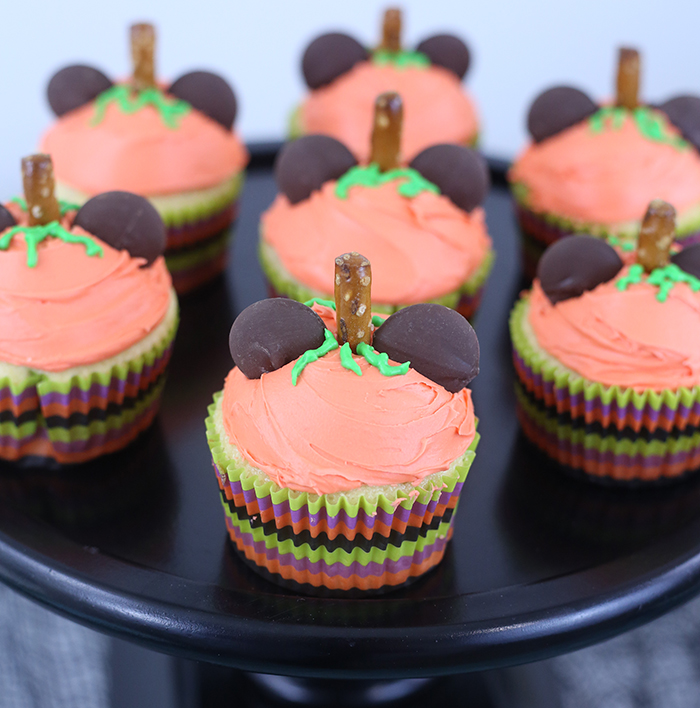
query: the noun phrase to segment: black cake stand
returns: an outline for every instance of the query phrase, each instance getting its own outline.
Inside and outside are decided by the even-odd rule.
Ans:
[[[74,470],[19,469],[6,465],[0,471],[0,579],[25,595],[77,621],[162,652],[251,672],[306,678],[392,680],[453,674],[533,661],[589,645],[642,624],[692,597],[700,588],[700,481],[692,480],[644,491],[601,487],[564,476],[521,439],[515,414],[507,318],[521,285],[520,251],[502,165],[492,163],[495,186],[487,203],[488,222],[498,255],[476,324],[482,351],[482,371],[472,386],[482,439],[462,494],[454,535],[445,560],[438,568],[408,588],[370,599],[319,599],[292,594],[260,578],[242,563],[227,540],[218,489],[204,434],[206,408],[231,366],[226,339],[232,320],[243,308],[267,294],[256,256],[258,215],[275,196],[270,169],[275,146],[256,146],[243,200],[228,276],[182,301],[182,320],[158,425],[124,452]]]

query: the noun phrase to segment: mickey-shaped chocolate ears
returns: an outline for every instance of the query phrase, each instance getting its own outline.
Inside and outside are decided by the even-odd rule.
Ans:
[[[527,124],[528,130],[535,142],[540,142],[584,120],[595,113],[599,108],[588,95],[577,89],[565,86],[557,86],[549,89],[540,94],[533,103],[528,114]]]
[[[689,142],[698,150],[700,150],[700,97],[691,95],[682,95],[669,100],[657,107],[667,115],[672,124],[678,128],[684,138]]]
[[[99,70],[89,66],[81,65],[72,65],[59,70],[50,80],[47,90],[47,97],[51,108],[58,117],[66,113],[90,102],[113,85],[112,81]]]
[[[0,205],[0,232],[1,232],[16,225],[16,221],[12,214],[4,205]]]
[[[236,97],[231,87],[225,79],[218,75],[207,71],[193,71],[182,76],[172,83],[167,92],[185,101],[221,125],[228,130],[232,129],[237,113],[237,102]]]
[[[465,43],[457,37],[449,34],[440,34],[428,38],[419,43],[416,50],[426,55],[433,65],[440,66],[456,74],[462,80],[469,69],[471,59],[469,50]]]
[[[164,224],[159,214],[149,201],[143,197],[128,192],[114,191],[97,195],[86,202],[77,213],[73,223],[117,250],[127,250],[132,257],[144,258],[150,266],[164,252],[166,243],[166,233]]]
[[[313,90],[329,84],[343,74],[349,71],[358,63],[369,58],[368,50],[348,34],[340,33],[328,33],[318,37],[309,44],[303,56],[302,63],[302,70],[307,86]]]
[[[452,144],[439,144],[427,148],[414,157],[409,166],[418,171],[421,175],[434,184],[457,206],[466,211],[470,211],[484,202],[490,186],[490,179],[487,164],[483,157],[475,151],[464,146]]]
[[[559,240],[547,248],[538,264],[537,275],[543,290],[552,304],[578,296],[615,277],[624,265],[615,249],[602,239],[588,235],[570,235]]]
[[[392,361],[399,363],[410,361],[410,367],[453,393],[465,388],[479,372],[479,344],[475,331],[464,317],[454,310],[438,304],[415,304],[392,314],[374,333],[373,346],[377,351],[386,353]]]
[[[697,278],[700,279],[700,243],[696,243],[681,250],[671,256],[671,262],[676,265],[684,271]]]
[[[307,135],[284,145],[276,159],[274,167],[274,174],[280,190],[285,194],[293,205],[309,197],[312,192],[319,189],[327,181],[339,178],[352,167],[357,165],[357,160],[344,144],[333,138],[323,135]]]
[[[258,379],[265,373],[275,371],[301,356],[306,350],[319,348],[324,342],[326,327],[321,318],[309,307],[292,299],[274,298],[256,302],[245,309],[235,320],[229,335],[229,347],[234,363],[248,379]]]

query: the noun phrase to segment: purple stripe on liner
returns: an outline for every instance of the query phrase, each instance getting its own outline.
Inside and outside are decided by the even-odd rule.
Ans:
[[[676,243],[684,247],[690,246],[700,242],[700,230],[677,238]]]
[[[425,546],[423,550],[410,556],[403,556],[397,560],[387,559],[383,564],[371,560],[366,566],[356,561],[347,566],[340,562],[328,563],[324,560],[312,561],[306,558],[296,559],[294,555],[281,553],[277,547],[267,548],[264,541],[254,541],[252,534],[244,532],[233,526],[227,517],[227,526],[242,540],[246,547],[252,548],[256,554],[264,554],[268,561],[277,561],[283,566],[291,566],[298,572],[308,572],[314,575],[322,573],[328,576],[348,578],[354,575],[363,578],[399,573],[408,570],[415,565],[419,565],[436,552],[443,552],[447,543],[447,538],[437,538],[433,544]]]
[[[8,397],[12,399],[14,405],[17,406],[27,399],[32,397],[36,397],[37,395],[36,387],[31,386],[24,389],[20,394],[16,395],[12,393],[10,387],[4,387],[0,389],[0,400]]]

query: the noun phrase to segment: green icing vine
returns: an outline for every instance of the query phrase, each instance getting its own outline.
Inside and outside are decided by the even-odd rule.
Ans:
[[[335,337],[327,328],[324,332],[324,343],[319,347],[315,349],[306,351],[296,362],[292,370],[292,380],[293,386],[296,386],[299,376],[307,365],[317,360],[329,352],[339,347]]]
[[[613,246],[619,246],[623,252],[630,252],[635,250],[635,244],[631,241],[621,241],[620,237],[614,236],[610,236],[606,239],[608,243]]]
[[[379,315],[373,315],[371,319],[371,321],[375,328],[377,328],[383,324],[385,322],[386,318]]]
[[[67,213],[71,211],[76,211],[80,209],[80,205],[75,204],[58,199],[60,211],[60,215],[63,216]],[[27,210],[26,200],[23,198],[18,196],[10,199],[10,201],[19,205],[22,210],[26,212]]]
[[[431,65],[429,58],[424,53],[416,51],[402,51],[394,52],[383,49],[379,49],[373,52],[372,59],[373,63],[380,66],[392,65],[398,69],[415,68],[425,69]]]
[[[645,280],[660,289],[655,298],[660,302],[665,302],[672,288],[678,283],[687,283],[692,291],[696,292],[700,290],[700,279],[684,271],[677,264],[672,263],[660,268],[654,269]],[[643,282],[644,278],[644,267],[640,264],[635,264],[630,267],[627,275],[619,279],[616,285],[619,291],[624,291],[631,285]]]
[[[362,372],[359,366],[354,360],[352,351],[349,343],[345,342],[340,349],[340,361],[342,366],[360,376],[362,376]]]
[[[168,97],[159,88],[148,88],[138,92],[128,85],[123,84],[113,86],[98,96],[95,100],[95,113],[90,125],[96,126],[104,119],[107,108],[110,104],[116,104],[121,111],[127,114],[135,113],[149,105],[154,106],[157,110],[164,124],[171,129],[178,128],[180,119],[191,110],[190,104],[182,100]]]
[[[614,106],[607,106],[600,109],[588,119],[591,131],[596,134],[602,133],[605,129],[620,130],[628,118],[632,117],[640,133],[646,138],[651,141],[670,145],[679,151],[689,149],[690,145],[680,137],[672,133],[669,127],[669,123],[664,114],[657,110],[643,106],[630,111],[622,107]]]
[[[328,307],[334,310],[336,309],[335,302],[332,300],[315,297],[303,303],[310,308],[314,304],[318,304],[322,306]]]
[[[5,232],[0,240],[0,250],[7,250],[14,236],[19,233],[24,233],[27,246],[27,266],[33,268],[37,265],[38,259],[37,245],[49,236],[57,238],[68,243],[77,243],[85,245],[87,256],[103,256],[103,249],[92,237],[73,234],[60,225],[56,220],[45,225],[35,226],[15,226]]]
[[[413,198],[426,191],[437,194],[441,193],[437,186],[427,180],[418,172],[411,168],[398,168],[381,173],[378,164],[374,163],[366,166],[356,166],[347,171],[338,181],[335,188],[336,196],[341,199],[347,199],[351,188],[355,186],[362,186],[374,188],[396,180],[401,180],[397,190],[400,195],[409,198]]]
[[[407,373],[410,366],[410,362],[406,362],[402,364],[398,365],[389,364],[388,359],[388,354],[384,352],[380,353],[375,350],[371,345],[361,342],[357,347],[357,352],[365,358],[368,363],[378,369],[381,374],[385,376],[390,376],[403,375]]]

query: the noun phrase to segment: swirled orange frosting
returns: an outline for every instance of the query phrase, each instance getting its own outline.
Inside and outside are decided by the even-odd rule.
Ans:
[[[38,245],[38,262],[35,268],[27,267],[27,249],[23,234],[15,234],[7,251],[0,251],[0,361],[39,370],[56,372],[101,361],[122,352],[145,337],[164,319],[170,300],[171,281],[162,257],[149,267],[141,268],[144,261],[101,242],[103,256],[87,256],[84,245],[67,243],[50,237]],[[19,224],[26,224],[26,215],[14,204],[7,204]],[[85,231],[77,227],[71,232],[85,236]],[[62,224],[69,229],[69,219]]]
[[[584,222],[605,225],[641,220],[651,200],[658,199],[668,201],[680,212],[700,203],[700,156],[695,149],[680,150],[670,145],[649,140],[642,135],[632,119],[627,119],[620,129],[607,129],[594,134],[587,120],[539,143],[529,145],[517,159],[510,172],[509,180],[527,186],[527,206],[535,211],[548,213]],[[678,136],[678,131],[669,124],[668,131]]]
[[[448,469],[454,460],[463,455],[475,437],[475,422],[471,394],[467,388],[453,394],[410,368],[406,375],[386,377],[359,356],[353,356],[362,371],[362,377],[342,367],[337,349],[305,367],[295,387],[291,377],[293,362],[258,379],[248,379],[235,367],[226,378],[223,395],[223,416],[226,433],[249,463],[261,469],[278,484],[295,490],[325,494],[353,489],[365,485],[417,484],[430,474]]]
[[[334,260],[338,253],[358,250],[372,262],[374,301],[383,304],[410,304],[435,299],[458,289],[480,266],[491,247],[491,240],[487,234],[483,210],[479,208],[467,213],[457,207],[445,196],[424,192],[411,199],[398,194],[396,181],[374,188],[356,186],[351,188],[347,200],[335,196],[335,182],[331,181],[299,203],[293,204],[281,193],[262,218],[264,240],[273,247],[286,269],[300,282],[318,292],[329,294],[333,292]]]
[[[92,102],[61,116],[42,138],[40,150],[51,155],[57,180],[89,195],[115,190],[124,190],[147,196],[165,195],[213,187],[238,173],[248,163],[248,153],[238,137],[199,111],[193,109],[181,117],[177,129],[166,126],[155,107],[147,106],[134,113],[124,113],[114,103],[107,106],[104,118],[96,125],[92,125],[95,115],[95,106]]]
[[[552,305],[536,280],[530,298],[529,320],[539,345],[563,364],[585,378],[611,386],[615,385],[637,389],[663,390],[700,385],[700,293],[694,293],[686,283],[675,283],[665,303],[657,301],[658,288],[645,282],[632,285],[622,292],[616,286],[617,278],[581,295]],[[617,277],[623,277],[629,271],[626,266]]]
[[[406,163],[422,150],[437,143],[450,143],[467,144],[477,136],[478,122],[475,106],[456,75],[441,67],[433,66],[425,68],[398,68],[388,65],[381,67],[365,60],[328,85],[310,93],[301,106],[300,122],[304,133],[322,133],[336,138],[345,144],[357,157],[360,162],[368,162],[376,96],[387,91],[396,91],[401,95],[403,102],[402,154]]]

